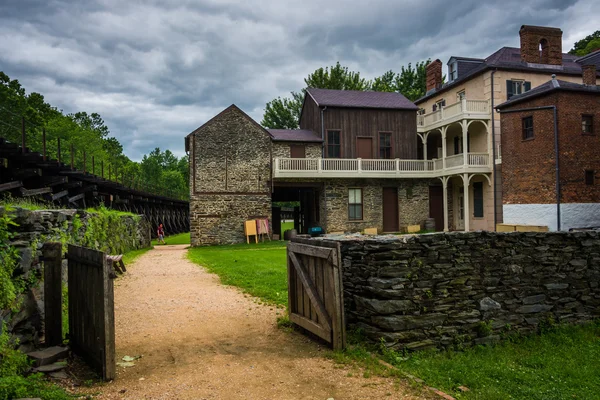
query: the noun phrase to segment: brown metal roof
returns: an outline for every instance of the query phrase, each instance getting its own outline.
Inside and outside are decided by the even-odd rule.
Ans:
[[[323,140],[317,134],[310,130],[298,129],[267,129],[271,136],[273,141],[298,142],[322,142]]]
[[[393,92],[359,91],[345,90],[333,90],[329,89],[307,88],[308,95],[312,97],[318,106],[340,107],[351,108],[370,108],[389,109],[418,110],[417,106],[401,94]]]

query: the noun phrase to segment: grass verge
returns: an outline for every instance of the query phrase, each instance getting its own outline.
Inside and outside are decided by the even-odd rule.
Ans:
[[[245,292],[260,299],[269,304],[287,306],[288,295],[287,286],[286,248],[284,242],[277,241],[254,244],[242,244],[193,248],[188,251],[188,256],[191,261],[204,267],[209,271],[216,274],[220,277],[223,284],[239,287]]]
[[[141,256],[153,248],[152,246],[146,248],[135,250],[130,251],[123,254],[123,259],[122,259],[126,267],[130,264],[134,262],[136,260]]]
[[[166,244],[169,245],[173,245],[190,244],[190,234],[189,232],[187,233],[183,233],[175,235],[167,236],[165,239]],[[158,245],[158,240],[153,238],[152,243],[153,247]]]

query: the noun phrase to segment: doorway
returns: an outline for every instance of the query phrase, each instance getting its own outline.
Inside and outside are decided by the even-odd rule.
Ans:
[[[465,228],[465,219],[464,198],[464,194],[463,187],[459,187],[458,189],[459,193],[457,195],[457,216],[456,221],[457,219],[457,225],[456,223],[457,230],[464,230]]]
[[[429,217],[435,219],[435,231],[443,231],[444,227],[444,221],[443,198],[443,186],[429,186]]]
[[[383,187],[383,232],[398,232],[399,230],[398,198],[398,192],[397,188],[393,187]]]
[[[356,144],[357,149],[356,150],[357,158],[366,159],[373,159],[373,148],[372,143],[373,141],[371,137],[358,137]]]
[[[290,148],[291,158],[306,158],[305,146],[303,145],[291,145]]]

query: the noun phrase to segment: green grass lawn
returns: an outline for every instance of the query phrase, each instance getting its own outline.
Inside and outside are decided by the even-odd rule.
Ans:
[[[386,359],[402,370],[425,380],[426,384],[436,387],[461,399],[526,399],[530,400],[545,399],[600,399],[600,321],[583,326],[561,326],[550,332],[540,335],[534,335],[490,347],[475,347],[462,352],[424,352],[411,354],[407,359],[396,353],[386,354]],[[471,390],[463,393],[458,390],[458,386],[466,386]]]
[[[190,244],[190,234],[188,231],[187,233],[183,233],[174,235],[166,236],[165,239],[166,244],[171,245]],[[153,246],[157,246],[159,242],[155,239],[151,241]]]
[[[289,222],[282,222],[281,225],[281,232],[282,238],[284,233],[284,232],[288,230],[294,229],[294,225],[293,221]]]
[[[190,260],[204,267],[209,271],[218,274],[223,284],[237,286],[250,295],[258,297],[268,304],[286,306],[288,298],[287,283],[286,251],[285,243],[280,241],[267,242],[257,244],[243,244],[192,248],[187,252]]]

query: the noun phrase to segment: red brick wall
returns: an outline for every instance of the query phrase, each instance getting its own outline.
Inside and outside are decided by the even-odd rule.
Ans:
[[[442,63],[438,58],[426,66],[426,90],[428,91],[432,89],[436,89],[441,87],[442,83]]]
[[[592,64],[590,65],[586,65],[582,67],[583,71],[583,84],[590,85],[595,85],[596,83],[596,65]]]
[[[502,166],[503,204],[547,204],[556,202],[555,179],[554,127],[551,109],[545,110],[519,112],[501,115]],[[574,203],[600,202],[600,96],[570,92],[555,92],[549,95],[514,105],[507,109],[517,109],[552,105],[556,104],[558,112],[559,144],[561,176],[561,203]],[[534,124],[534,139],[522,140],[522,117],[533,116]],[[582,135],[581,114],[594,114],[594,135]],[[596,181],[594,185],[586,185],[584,181],[584,171],[590,169],[596,171]]]

